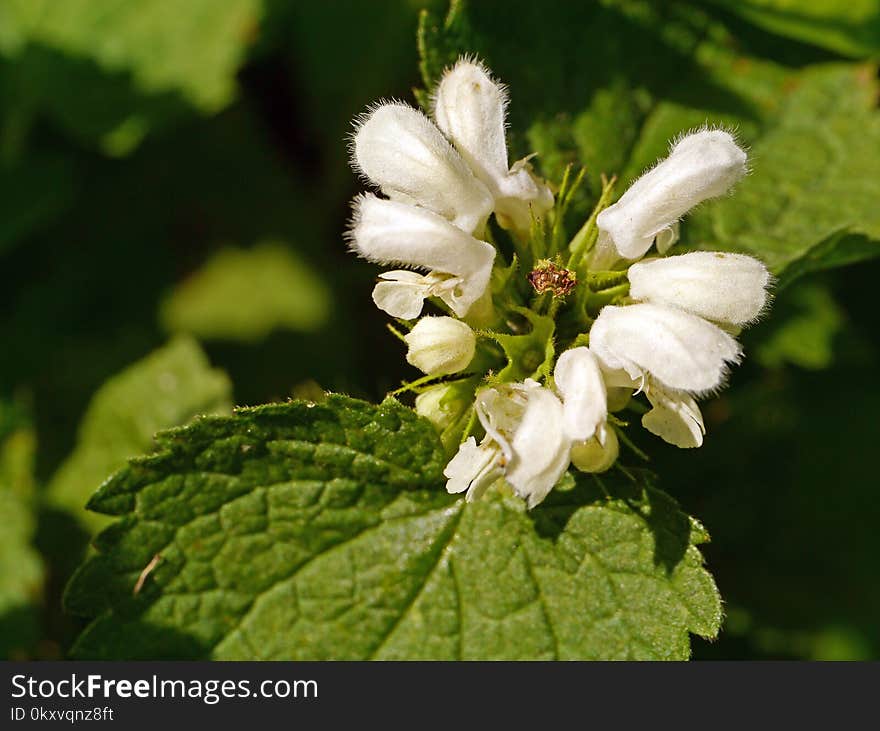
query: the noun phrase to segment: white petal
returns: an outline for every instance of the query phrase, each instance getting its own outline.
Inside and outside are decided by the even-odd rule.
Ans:
[[[607,401],[605,384],[595,355],[586,347],[577,347],[564,352],[558,359],[554,372],[554,381],[563,401],[565,428],[572,441],[583,441],[592,438],[598,430],[602,431],[601,437],[604,438],[604,425],[607,414]]]
[[[446,488],[449,493],[454,494],[468,491],[467,500],[471,501],[479,498],[485,491],[502,473],[499,463],[500,451],[485,443],[477,445],[474,437],[469,437],[465,442],[461,444],[457,453],[447,465],[443,473],[448,479]]]
[[[465,369],[471,361],[475,352],[476,336],[469,326],[460,320],[445,316],[421,318],[404,338],[408,346],[407,361],[427,374],[438,375],[455,373]]]
[[[590,348],[608,369],[624,369],[632,379],[637,380],[647,373],[669,388],[698,393],[711,390],[721,385],[726,373],[726,364],[738,361],[741,351],[737,342],[721,329],[699,317],[675,308],[643,303],[625,306],[605,306],[590,330]]]
[[[758,317],[767,302],[766,289],[770,281],[770,275],[764,264],[754,258],[739,254],[716,252],[692,252],[686,254],[636,263],[629,268],[630,296],[635,299],[676,306],[710,320],[737,325],[748,323]]]
[[[434,115],[440,129],[446,134],[477,176],[488,188],[495,199],[495,208],[499,223],[506,228],[515,228],[521,231],[529,231],[532,215],[539,217],[553,206],[553,197],[549,188],[533,174],[527,161],[520,161],[508,170],[508,155],[505,137],[505,124],[507,97],[505,88],[492,78],[485,65],[463,58],[445,74],[439,85],[434,102]]]
[[[627,259],[636,259],[644,255],[653,243],[654,237],[668,229],[689,210],[703,201],[722,195],[746,173],[746,155],[729,133],[719,130],[705,130],[687,136],[674,145],[668,157],[635,181],[617,202],[600,213],[597,219],[598,228],[609,236],[620,255]],[[668,235],[661,234],[664,245]]]
[[[509,173],[497,181],[495,212],[497,220],[502,227],[525,232],[530,231],[532,218],[539,218],[553,207],[554,200],[552,192],[548,186],[533,173],[531,166],[527,161],[523,160],[514,164]]]
[[[491,185],[508,173],[508,162],[505,129],[506,108],[508,101],[506,90],[502,85],[492,79],[487,69],[481,63],[463,59],[445,73],[438,87],[434,101],[434,114],[438,127],[450,140],[480,180]]]
[[[655,241],[657,250],[660,254],[664,254],[680,239],[680,225],[678,221],[657,233]]]
[[[591,473],[599,473],[608,470],[615,462],[619,453],[619,444],[617,435],[614,429],[607,430],[607,436],[603,444],[595,437],[584,442],[575,443],[571,450],[571,462],[580,471]]]
[[[694,448],[702,445],[705,429],[700,409],[692,397],[685,393],[666,390],[655,384],[645,391],[653,407],[642,419],[642,425],[651,432],[671,444],[680,448]]]
[[[371,111],[360,124],[354,136],[354,165],[389,197],[420,205],[444,217],[469,233],[482,228],[493,207],[491,194],[472,172],[436,126],[420,112],[402,103],[386,103]]]
[[[488,285],[495,254],[494,247],[465,233],[441,217],[424,209],[394,201],[384,200],[367,194],[356,200],[353,226],[349,234],[355,250],[369,260],[382,263],[394,263],[423,268],[461,278],[461,286],[450,295],[451,305],[458,316],[464,316],[472,304],[482,296]]]
[[[570,441],[563,428],[563,407],[558,398],[546,388],[536,386],[530,390],[527,405],[511,442],[513,458],[506,467],[505,476],[517,495],[525,500],[529,509],[542,502],[562,476],[569,464]]]
[[[395,271],[380,275],[381,281],[375,285],[372,295],[373,300],[377,307],[393,317],[410,320],[419,316],[423,308],[424,299],[429,296],[430,285],[425,282],[425,277],[414,272],[402,271]],[[398,274],[412,275],[416,280],[398,279],[392,275]]]

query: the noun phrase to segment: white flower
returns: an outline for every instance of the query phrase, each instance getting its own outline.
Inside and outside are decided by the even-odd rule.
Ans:
[[[401,102],[383,103],[370,111],[359,122],[353,141],[353,165],[371,182],[376,185],[391,199],[421,206],[438,214],[468,233],[482,230],[493,208],[493,199],[486,186],[475,177],[460,155],[432,122],[420,112]]]
[[[645,394],[652,407],[642,418],[641,423],[649,431],[669,443],[682,448],[698,447],[702,445],[705,429],[701,412],[694,398],[687,392],[666,387],[661,384],[648,372],[635,379],[622,369],[611,369],[603,365],[603,376],[609,391],[637,389]]]
[[[642,417],[642,425],[651,432],[671,444],[680,448],[694,448],[702,445],[705,428],[700,410],[695,400],[688,394],[682,391],[667,390],[655,382],[649,381],[644,390],[653,408]]]
[[[723,195],[747,172],[746,155],[730,134],[721,130],[703,130],[684,137],[673,146],[668,157],[636,180],[616,203],[602,211],[597,218],[600,237],[594,257],[594,269],[612,263],[614,258],[637,259],[644,255],[658,236],[664,249],[668,247],[674,234],[674,224],[688,211],[705,200]]]
[[[494,247],[467,234],[438,215],[427,210],[395,201],[384,200],[368,194],[357,198],[354,205],[354,220],[349,235],[354,250],[371,261],[382,263],[395,263],[430,270],[427,276],[405,271],[394,271],[385,274],[373,292],[373,299],[379,307],[393,316],[409,319],[419,316],[425,297],[437,295],[460,317],[465,316],[470,308],[485,292],[490,279],[495,253]]]
[[[538,218],[553,206],[553,196],[548,186],[534,176],[526,160],[520,161],[509,168],[505,132],[505,122],[508,99],[505,87],[493,79],[487,69],[480,63],[464,57],[442,77],[434,99],[434,116],[440,129],[448,137],[479,179],[489,188],[495,200],[495,212],[499,223],[504,227],[528,232],[531,221],[530,208],[533,215]]]
[[[674,306],[712,321],[734,325],[747,324],[758,317],[766,304],[770,275],[763,263],[749,256],[730,253],[701,251],[635,263],[629,269],[630,295],[633,299]]]
[[[587,347],[577,347],[566,351],[559,357],[554,372],[554,381],[564,403],[564,420],[566,432],[572,440],[581,442],[598,436],[600,442],[605,442],[607,409],[606,388],[597,358]]]
[[[465,322],[446,316],[432,317],[423,317],[404,338],[408,346],[407,361],[428,375],[441,375],[455,373],[465,369],[471,361],[475,353],[476,337],[472,329]]]
[[[447,491],[451,493],[467,492],[467,501],[478,499],[494,481],[503,476],[530,509],[542,501],[561,477],[569,464],[570,440],[565,432],[562,402],[550,391],[529,378],[525,382],[484,389],[476,395],[476,413],[487,434],[479,446],[473,437],[468,437],[443,473],[448,478]]]
[[[600,359],[607,370],[624,370],[631,379],[639,383],[648,375],[669,389],[698,393],[710,391],[720,386],[726,374],[727,364],[739,361],[741,353],[738,343],[729,335],[716,326],[699,317],[675,308],[646,303],[625,306],[606,306],[600,312],[590,331],[590,348]]]

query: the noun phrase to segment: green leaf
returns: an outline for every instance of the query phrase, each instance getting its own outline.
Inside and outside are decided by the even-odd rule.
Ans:
[[[71,204],[74,197],[74,172],[70,163],[60,157],[42,156],[32,156],[17,164],[11,165],[0,164],[0,254],[4,252],[26,236],[48,223]]]
[[[261,0],[190,0],[182,4],[174,0],[66,0],[62,5],[51,0],[6,0],[0,7],[0,57],[14,65],[11,73],[27,98],[86,141],[97,140],[110,154],[125,154],[134,147],[153,125],[165,123],[188,108],[210,113],[224,107],[236,93],[235,74],[256,31],[262,10]]]
[[[813,370],[826,368],[831,365],[834,355],[833,345],[835,336],[839,334],[844,323],[844,313],[827,287],[818,282],[804,282],[786,291],[774,306],[773,317],[753,335],[757,343],[753,354],[764,367],[777,368],[788,363]]]
[[[224,373],[212,369],[197,343],[180,337],[108,380],[92,399],[80,425],[76,448],[54,475],[47,489],[47,500],[51,505],[67,510],[91,528],[106,525],[106,518],[85,512],[86,502],[103,481],[132,457],[151,451],[156,431],[187,423],[197,415],[222,413],[230,409],[231,386]]]
[[[349,659],[629,658],[682,659],[689,655],[688,630],[712,638],[720,622],[719,596],[695,546],[708,538],[701,527],[678,510],[672,499],[650,486],[622,479],[604,485],[595,479],[567,480],[541,507],[526,513],[522,502],[501,492],[475,504],[447,495],[443,487],[444,451],[431,424],[393,400],[375,406],[335,394],[322,404],[298,402],[239,410],[233,417],[204,419],[160,436],[157,454],[136,459],[101,487],[89,506],[122,518],[96,538],[97,554],[82,566],[66,589],[67,611],[96,618],[77,641],[72,654],[81,658]]]
[[[23,423],[13,407],[0,403],[0,530],[0,658],[19,659],[27,658],[39,635],[39,606],[43,590],[44,570],[42,560],[33,546],[33,538],[36,528],[33,489],[33,461],[35,441],[32,429]]]
[[[214,339],[253,342],[261,340],[275,329],[289,329],[299,331],[314,331],[324,325],[330,314],[331,297],[326,286],[301,258],[282,243],[267,242],[248,250],[229,247],[220,250],[196,273],[183,282],[162,304],[160,317],[166,331],[187,333],[206,340]]]
[[[778,113],[767,122],[759,136],[754,137],[751,149],[753,173],[738,186],[733,196],[697,211],[686,223],[687,240],[753,253],[767,262],[780,278],[780,286],[787,285],[802,274],[880,255],[880,118],[876,106],[878,91],[875,67],[835,64],[812,67],[787,79],[792,86],[780,99]]]
[[[876,56],[880,53],[880,2],[876,0],[811,0],[807,2],[795,0],[710,0],[716,5],[766,30],[800,41],[820,46],[847,56],[857,57]]]

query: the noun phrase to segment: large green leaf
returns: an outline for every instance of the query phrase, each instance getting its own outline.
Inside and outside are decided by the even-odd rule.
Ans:
[[[18,415],[15,408],[0,402],[0,530],[0,658],[26,658],[38,637],[38,612],[43,589],[44,569],[42,561],[32,544],[36,523],[32,480],[34,433]]]
[[[235,92],[235,74],[258,27],[262,6],[261,0],[187,0],[78,0],[5,0],[0,6],[0,57],[14,66],[8,72],[22,91],[19,102],[47,109],[58,120],[85,140],[98,140],[109,153],[125,153],[134,146],[153,125],[166,122],[187,107],[210,113],[229,103]]]
[[[267,242],[248,250],[228,247],[220,250],[196,273],[180,284],[162,304],[160,317],[167,331],[188,333],[202,339],[257,341],[279,328],[306,331],[316,330],[324,324],[329,316],[331,300],[329,290],[303,260],[282,243]]]
[[[712,638],[721,617],[718,594],[696,547],[707,535],[662,492],[626,480],[569,482],[537,509],[526,513],[521,502],[501,491],[488,500],[470,504],[446,494],[443,485],[444,452],[431,424],[391,399],[378,407],[338,395],[321,404],[298,402],[239,410],[233,417],[209,418],[159,436],[159,452],[134,460],[100,488],[89,507],[122,517],[95,539],[98,553],[80,568],[65,592],[68,611],[95,618],[76,643],[73,655],[83,658],[351,659],[625,658],[680,659],[689,656],[688,630]]]
[[[48,504],[67,510],[92,527],[106,524],[106,520],[84,510],[86,502],[102,482],[130,458],[151,450],[154,435],[157,431],[186,423],[197,415],[222,413],[231,407],[231,386],[225,374],[211,367],[198,345],[186,338],[179,338],[141,360],[106,382],[93,398],[81,423],[76,448],[55,474],[47,489]]]

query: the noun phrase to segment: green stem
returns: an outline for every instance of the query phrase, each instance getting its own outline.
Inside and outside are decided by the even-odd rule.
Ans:
[[[603,189],[599,199],[590,216],[572,240],[569,247],[571,252],[567,266],[570,269],[577,269],[584,255],[595,242],[598,233],[595,224],[599,213],[606,208],[612,197],[616,176],[603,182]]]

